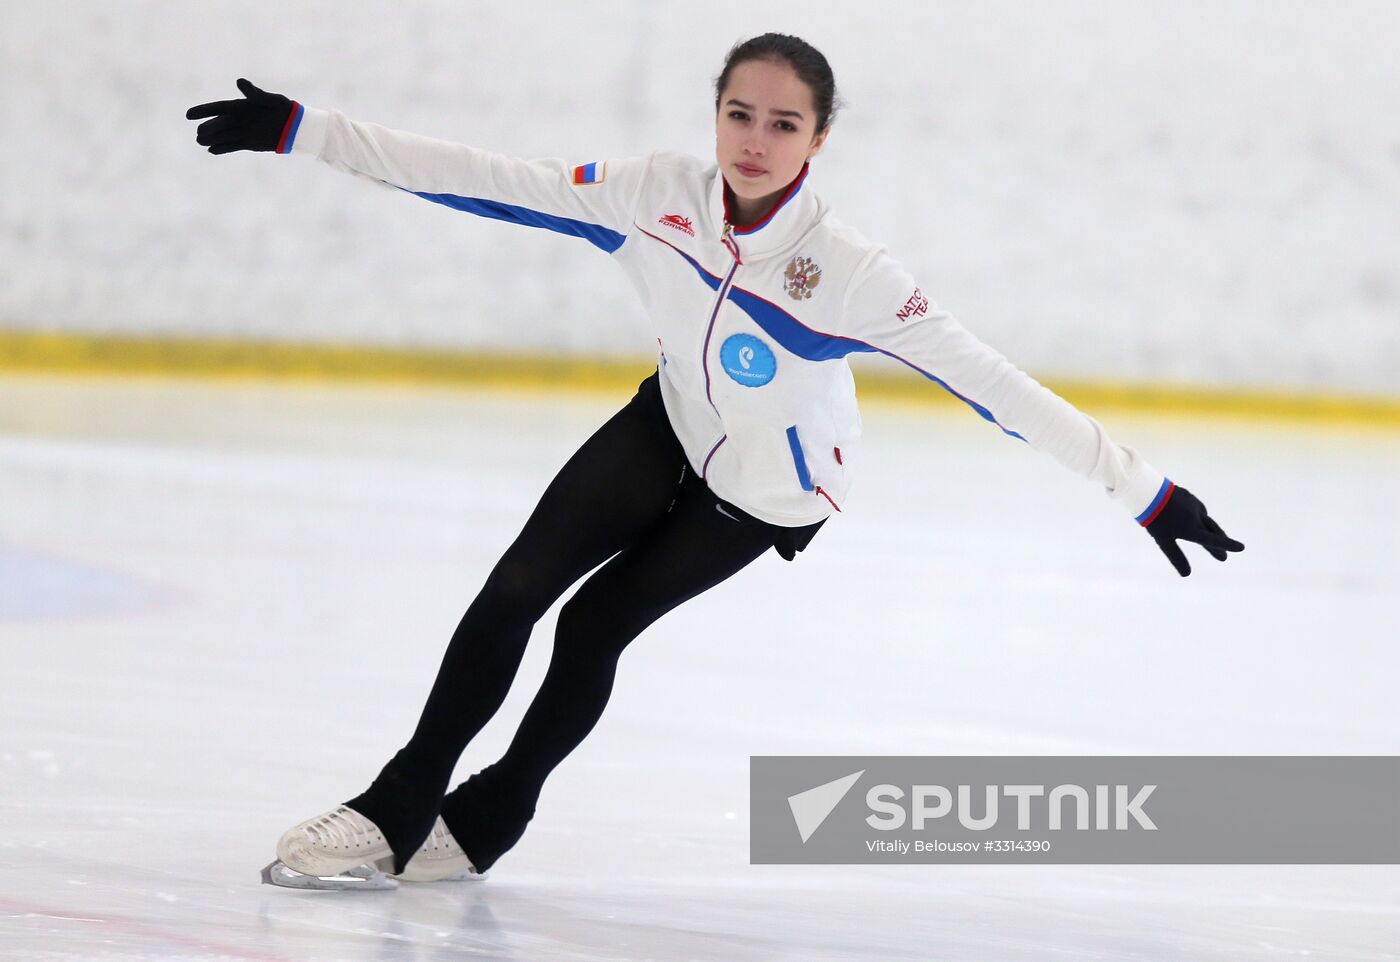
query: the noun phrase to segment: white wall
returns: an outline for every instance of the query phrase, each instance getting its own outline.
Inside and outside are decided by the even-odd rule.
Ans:
[[[563,156],[575,163],[667,147],[709,156],[712,146],[711,82],[731,42],[772,28],[802,35],[829,55],[848,104],[811,181],[843,218],[905,259],[937,300],[1020,365],[1039,375],[1400,393],[1400,4],[1251,2],[683,3],[678,2],[540,3],[201,0],[197,3],[52,1],[7,5],[0,37],[0,328],[328,339],[575,352],[648,353],[653,342],[621,274],[585,242],[475,218],[370,187],[306,159],[243,154],[213,159],[195,145],[187,105],[235,95],[235,77],[358,117],[526,156]]]

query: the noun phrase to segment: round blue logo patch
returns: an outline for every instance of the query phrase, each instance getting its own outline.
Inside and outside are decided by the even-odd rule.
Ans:
[[[772,350],[760,339],[750,334],[732,334],[722,345],[720,351],[721,364],[730,378],[745,387],[761,387],[772,380],[776,372],[776,361]]]

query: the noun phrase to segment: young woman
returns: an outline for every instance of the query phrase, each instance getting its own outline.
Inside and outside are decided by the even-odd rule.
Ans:
[[[609,254],[637,285],[660,345],[657,370],[563,467],[460,621],[414,733],[363,794],[285,834],[266,879],[280,884],[321,887],[392,886],[384,872],[409,880],[480,875],[520,839],[548,775],[593,728],[609,698],[618,657],[627,644],[662,614],[733,575],[772,547],[790,561],[843,504],[858,455],[860,426],[847,354],[879,352],[918,371],[1004,431],[1099,484],[1145,528],[1184,577],[1191,569],[1176,539],[1197,542],[1220,561],[1244,545],[1227,537],[1196,498],[974,337],[934,304],[896,259],[836,219],[808,182],[810,166],[830,135],[835,94],[833,74],[821,53],[794,36],[767,34],[734,46],[716,83],[716,163],[667,152],[573,166],[560,161],[524,161],[391,130],[306,107],[238,80],[244,98],[192,107],[198,142],[215,155],[244,149],[309,154],[337,167],[457,210],[578,236]],[[535,622],[577,579],[602,564],[561,609],[549,672],[505,755],[445,796],[458,756],[505,699]]]

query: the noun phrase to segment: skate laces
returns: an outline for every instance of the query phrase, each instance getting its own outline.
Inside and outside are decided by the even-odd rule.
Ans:
[[[372,821],[352,809],[341,807],[315,820],[306,826],[306,831],[314,844],[335,849],[350,849],[359,848],[382,840],[382,835]]]

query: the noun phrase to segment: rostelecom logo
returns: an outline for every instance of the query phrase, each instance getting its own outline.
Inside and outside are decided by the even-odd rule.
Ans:
[[[865,772],[862,770],[788,797],[788,803],[803,843],[807,842]]]

